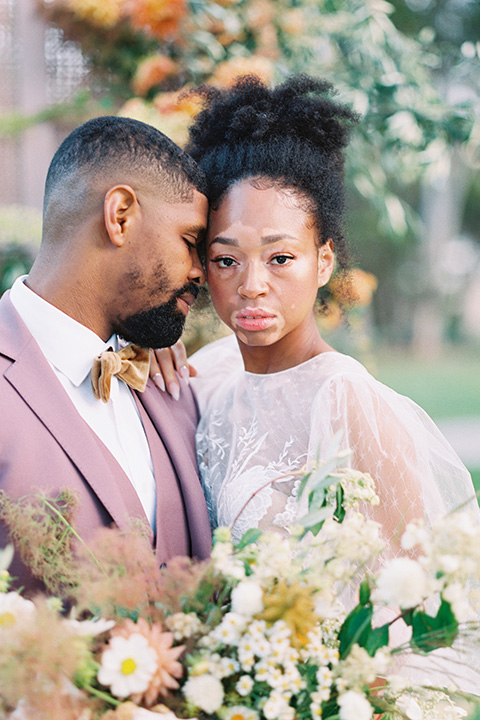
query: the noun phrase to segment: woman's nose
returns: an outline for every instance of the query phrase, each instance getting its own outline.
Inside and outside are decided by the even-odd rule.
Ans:
[[[268,293],[268,283],[266,282],[265,271],[261,264],[252,264],[246,267],[242,277],[241,278],[241,282],[238,288],[238,292],[241,297],[252,299],[261,296],[263,296]]]

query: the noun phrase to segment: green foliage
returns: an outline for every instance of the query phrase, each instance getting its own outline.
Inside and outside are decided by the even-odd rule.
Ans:
[[[412,626],[412,645],[427,653],[439,647],[448,647],[452,645],[458,633],[458,623],[448,602],[443,599],[437,612],[434,616],[428,614],[422,610],[417,609],[406,616],[405,622]]]
[[[41,234],[41,215],[36,209],[18,205],[5,205],[0,207],[0,295],[11,286],[17,277],[28,272],[34,260],[37,248],[40,244]]]
[[[345,620],[339,633],[339,639],[340,643],[339,648],[340,658],[343,659],[348,656],[354,644],[356,644],[365,649],[372,658],[377,650],[388,645],[389,639],[389,625],[386,624],[377,628],[372,628],[373,606],[369,600],[363,604],[362,595],[359,603],[349,614]]]
[[[0,489],[0,518],[9,529],[11,539],[22,560],[30,569],[35,577],[41,578],[47,589],[55,595],[62,595],[66,588],[72,588],[77,583],[77,571],[73,548],[73,541],[76,534],[71,524],[79,500],[72,491],[64,490],[53,500],[49,500],[45,495],[26,496],[14,501],[4,491]]]
[[[465,103],[447,104],[435,89],[435,74],[442,70],[442,56],[428,27],[419,27],[413,38],[395,26],[395,6],[383,0],[279,0],[220,2],[213,0],[187,0],[185,18],[179,3],[171,2],[172,14],[178,14],[175,30],[155,29],[156,17],[140,19],[121,1],[119,19],[95,14],[91,4],[78,0],[68,8],[59,0],[41,4],[47,18],[63,29],[66,36],[78,41],[108,93],[125,98],[135,94],[137,73],[143,61],[153,54],[167,56],[176,63],[177,70],[164,76],[153,76],[140,93],[155,101],[164,92],[207,81],[228,83],[239,70],[235,64],[244,61],[240,71],[257,71],[259,62],[264,71],[279,80],[293,72],[320,74],[333,82],[342,99],[352,106],[364,117],[348,154],[347,178],[352,194],[374,211],[378,232],[392,242],[401,242],[419,233],[419,227],[415,204],[410,203],[402,188],[420,178],[428,168],[431,173],[444,161],[452,143],[466,143],[474,123],[473,108]],[[470,59],[473,73],[480,65],[476,56]]]

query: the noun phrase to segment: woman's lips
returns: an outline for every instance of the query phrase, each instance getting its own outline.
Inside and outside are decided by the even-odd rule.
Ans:
[[[260,309],[246,308],[236,313],[234,317],[236,326],[247,331],[258,331],[265,330],[273,324],[275,320],[275,315],[267,311]]]

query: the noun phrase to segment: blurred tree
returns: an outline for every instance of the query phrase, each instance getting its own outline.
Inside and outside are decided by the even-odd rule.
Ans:
[[[394,243],[418,232],[416,215],[400,188],[418,180],[427,165],[431,168],[441,160],[448,144],[467,141],[474,121],[468,101],[448,105],[435,90],[431,75],[441,62],[441,55],[433,48],[431,32],[420,32],[415,39],[400,31],[390,19],[395,7],[383,0],[143,0],[42,0],[41,7],[49,19],[62,27],[66,36],[79,41],[95,72],[104,82],[103,88],[119,100],[129,98],[119,112],[146,119],[180,142],[185,141],[187,121],[198,108],[192,101],[178,101],[178,91],[191,84],[206,81],[225,85],[244,72],[255,72],[266,80],[279,79],[292,72],[309,72],[332,80],[340,95],[364,116],[349,155],[348,179],[353,192],[375,210],[376,230]]]
[[[205,81],[228,86],[237,75],[252,71],[267,81],[280,79],[293,72],[305,72],[331,79],[341,98],[364,116],[348,153],[347,177],[352,218],[351,235],[363,266],[381,277],[377,300],[377,319],[401,335],[398,310],[392,300],[406,283],[414,291],[405,293],[412,305],[424,293],[422,272],[410,276],[404,261],[411,257],[423,232],[419,200],[422,179],[446,176],[452,146],[468,145],[471,156],[480,148],[480,132],[472,109],[479,93],[480,46],[476,41],[480,12],[476,0],[311,0],[36,0],[41,13],[64,32],[64,38],[78,41],[90,66],[92,95],[103,102],[98,112],[103,112],[107,101],[119,112],[152,123],[181,144],[185,141],[187,125],[199,106],[190,98],[181,98],[182,89]]]

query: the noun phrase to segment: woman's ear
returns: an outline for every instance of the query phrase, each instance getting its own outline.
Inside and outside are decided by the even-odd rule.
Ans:
[[[335,258],[332,239],[328,239],[319,249],[318,256],[318,288],[322,287],[327,284],[330,279],[334,268]]]
[[[139,210],[139,206],[135,191],[129,185],[121,185],[110,188],[106,193],[104,201],[104,221],[106,230],[111,242],[117,247],[121,247],[124,243],[128,231]]]

